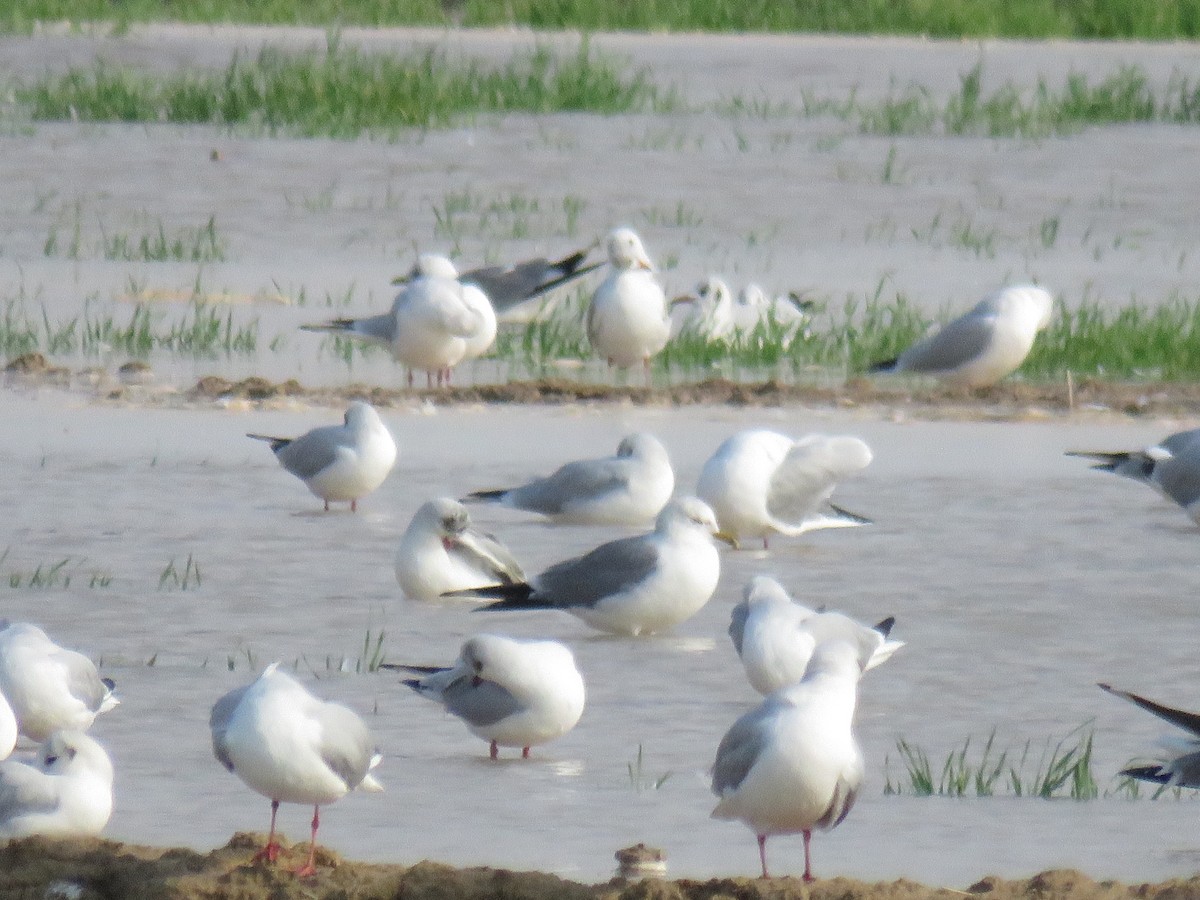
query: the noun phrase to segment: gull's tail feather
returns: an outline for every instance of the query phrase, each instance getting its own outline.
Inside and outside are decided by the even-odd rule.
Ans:
[[[578,268],[586,254],[586,251],[582,251],[555,264],[554,268],[563,270],[563,274],[542,284],[538,288],[528,295],[527,299],[532,299],[545,294],[601,267],[604,263],[596,263]],[[573,261],[571,267],[567,269],[566,264]]]
[[[1099,683],[1098,687],[1105,691],[1129,701],[1143,709],[1176,726],[1184,729],[1196,735],[1200,735],[1200,714],[1166,706],[1130,692],[1117,689],[1106,683]]]
[[[874,524],[872,520],[866,517],[850,511],[831,503],[825,503],[829,512],[819,514],[812,519],[813,524],[806,530],[813,530],[829,528],[851,527]]]
[[[285,438],[252,433],[246,433],[249,438],[266,442],[270,445],[272,451],[277,452],[292,442],[293,438]]]
[[[1148,765],[1127,768],[1118,772],[1119,775],[1126,776],[1140,780],[1148,781],[1160,784],[1170,784],[1173,775],[1159,765]]]
[[[354,332],[357,320],[345,318],[347,319],[337,319],[324,323],[306,324],[299,326],[300,330],[311,332]]]
[[[1064,455],[1092,460],[1092,469],[1105,471],[1144,481],[1152,476],[1156,462],[1153,456],[1143,451],[1123,452],[1067,451]]]
[[[512,584],[503,584],[457,592],[453,596],[486,599],[492,599],[497,601],[477,608],[473,611],[529,610],[554,608],[553,604],[542,598],[535,596],[535,589],[528,583],[521,582]]]
[[[881,634],[886,638],[890,635],[890,631],[894,626],[896,621],[894,616],[889,616],[873,626],[873,629]]]
[[[473,492],[462,498],[461,502],[500,502],[508,492],[508,489],[500,489],[496,490],[485,490]]]
[[[441,672],[448,671],[448,667],[426,666],[406,664],[388,663],[387,662],[378,664],[378,668],[395,671],[404,671],[427,675],[435,674]]]

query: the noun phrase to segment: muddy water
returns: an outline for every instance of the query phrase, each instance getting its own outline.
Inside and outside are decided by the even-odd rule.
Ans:
[[[722,732],[755,701],[725,634],[729,609],[750,575],[773,572],[802,599],[873,619],[893,613],[906,648],[864,680],[857,728],[867,757],[868,784],[846,824],[814,845],[818,872],[963,885],[988,872],[1014,876],[1069,864],[1099,877],[1154,879],[1196,868],[1195,803],[1104,798],[1091,802],[885,797],[885,759],[897,779],[895,741],[902,736],[940,758],[969,735],[981,742],[994,727],[1001,747],[1035,746],[1093,719],[1100,785],[1164,729],[1094,687],[1102,679],[1194,707],[1196,628],[1192,611],[1196,530],[1178,510],[1139,485],[1094,473],[1060,454],[1066,448],[1139,446],[1178,423],[903,424],[809,411],[485,409],[385,413],[402,449],[397,469],[358,514],[321,514],[316,500],[243,432],[294,433],[337,415],[322,409],[263,412],[98,408],[52,393],[29,395],[0,396],[6,427],[0,435],[4,561],[0,565],[2,614],[41,622],[60,640],[101,658],[124,702],[94,728],[116,759],[117,801],[108,836],[138,842],[215,847],[237,829],[266,828],[268,804],[223,770],[210,755],[206,716],[213,699],[274,659],[296,666],[309,686],[364,713],[384,752],[385,795],[351,796],[323,815],[322,841],[354,858],[410,862],[424,858],[544,869],[587,880],[607,877],[615,848],[640,840],[666,848],[676,876],[753,872],[754,840],[741,825],[713,822],[705,774]],[[511,483],[572,457],[606,452],[631,428],[653,429],[669,444],[683,487],[691,486],[705,457],[729,432],[752,425],[858,433],[874,447],[877,460],[837,497],[878,524],[777,543],[771,553],[727,552],[717,597],[670,636],[640,640],[604,638],[560,613],[475,615],[464,604],[424,605],[402,600],[391,570],[391,553],[411,514],[428,497]],[[578,728],[530,760],[487,761],[485,745],[387,674],[356,674],[364,636],[382,631],[388,660],[431,663],[451,660],[465,635],[484,629],[562,639],[574,649],[589,686],[589,705]],[[480,508],[477,518],[507,541],[531,572],[620,532],[600,529],[547,527],[516,513]],[[13,589],[8,576],[65,558],[70,585]],[[168,561],[182,571],[191,553],[202,582],[186,591],[158,583]],[[780,872],[800,869],[799,841],[777,838],[770,851]],[[293,838],[305,834],[308,813],[286,806],[280,821]],[[640,745],[644,783],[671,774],[659,789],[630,783]],[[112,576],[109,587],[88,587],[95,573]]]

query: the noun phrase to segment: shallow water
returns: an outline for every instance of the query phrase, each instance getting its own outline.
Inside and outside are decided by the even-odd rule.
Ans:
[[[1081,422],[974,424],[878,422],[856,414],[807,411],[631,408],[384,411],[401,448],[397,469],[356,514],[319,512],[320,504],[244,431],[291,434],[337,417],[325,409],[241,413],[213,408],[172,411],[84,405],[68,394],[1,394],[4,526],[0,600],[2,615],[41,622],[59,641],[90,653],[117,682],[123,703],[93,728],[117,763],[116,809],[107,834],[119,840],[212,847],[239,829],[266,829],[269,805],[221,768],[210,753],[206,716],[212,701],[274,659],[293,666],[317,693],[346,702],[365,715],[386,757],[378,773],[388,792],[348,797],[323,813],[322,842],[357,859],[535,867],[593,881],[611,874],[613,850],[640,840],[666,849],[674,876],[755,872],[754,839],[742,825],[712,821],[706,773],[723,730],[756,701],[725,634],[729,609],[752,574],[773,572],[801,599],[874,620],[893,613],[904,649],[864,679],[857,727],[867,760],[867,784],[847,822],[813,844],[817,873],[966,885],[985,873],[1019,876],[1053,866],[1078,866],[1094,876],[1141,880],[1191,872],[1200,858],[1190,800],[955,800],[884,796],[886,758],[896,779],[895,740],[902,736],[940,760],[970,734],[979,743],[995,728],[1001,747],[1035,746],[1094,719],[1097,775],[1104,790],[1120,764],[1146,751],[1166,726],[1094,688],[1099,679],[1193,707],[1195,527],[1172,505],[1132,482],[1092,472],[1063,449],[1143,446],[1178,423],[1100,424]],[[705,457],[732,431],[749,426],[856,433],[871,443],[877,458],[863,476],[842,486],[834,498],[878,524],[776,542],[770,554],[727,551],[718,596],[670,636],[638,640],[600,637],[572,617],[553,613],[474,615],[469,604],[422,605],[401,599],[391,568],[392,551],[413,510],[428,497],[514,483],[573,457],[606,453],[631,429],[652,429],[669,445],[683,488],[691,487]],[[448,663],[466,635],[482,630],[558,638],[572,646],[589,686],[588,706],[578,728],[525,761],[488,762],[484,743],[387,674],[337,673],[343,656],[352,671],[367,632],[383,631],[389,661]],[[547,527],[521,514],[481,507],[476,518],[508,543],[531,572],[621,532],[603,529]],[[13,589],[7,576],[69,557],[70,586]],[[191,553],[203,578],[194,590],[159,589],[159,575],[171,559],[181,571]],[[800,871],[800,840],[777,837],[769,846],[774,869]],[[641,745],[645,780],[671,773],[660,789],[634,789],[629,772]],[[285,806],[281,827],[296,840],[307,834],[307,811]],[[113,576],[108,588],[87,586],[96,571]]]

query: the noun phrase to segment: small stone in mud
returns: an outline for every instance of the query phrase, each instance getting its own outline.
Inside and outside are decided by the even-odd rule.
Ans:
[[[145,384],[153,380],[153,372],[151,367],[148,363],[138,360],[131,360],[120,366],[118,370],[118,375],[122,382],[129,384]]]
[[[617,851],[614,855],[618,863],[618,876],[624,878],[663,877],[667,870],[666,854],[663,850],[640,843]]]
[[[52,369],[45,357],[40,353],[32,352],[17,356],[8,363],[5,368],[5,372],[34,375],[46,373]]]

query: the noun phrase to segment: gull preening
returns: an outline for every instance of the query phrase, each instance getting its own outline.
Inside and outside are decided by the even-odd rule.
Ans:
[[[572,729],[580,719],[585,705],[585,686],[570,649],[558,642],[543,640],[520,640],[485,633],[471,638],[462,646],[456,665],[449,668],[385,664],[385,668],[402,669],[423,675],[403,683],[428,699],[441,703],[448,712],[463,720],[470,732],[489,743],[490,758],[497,759],[499,746],[521,748],[523,757],[528,758],[531,747],[556,739]]]
[[[315,852],[320,806],[338,800],[352,790],[380,791],[383,787],[369,774],[381,759],[363,719],[348,707],[316,698],[275,663],[268,666],[255,682],[226,693],[213,705],[210,720],[214,756],[250,788],[271,799],[271,825],[267,844],[256,857],[275,862],[281,849],[275,839],[276,813],[281,802],[313,805],[308,861],[296,874],[315,874]]]
[[[453,265],[446,257],[427,255],[418,259],[415,277],[404,282],[388,313],[357,319],[339,319],[325,323],[301,326],[302,330],[342,334],[388,347],[394,359],[409,368],[407,384],[412,385],[414,370],[426,370],[428,383],[431,387],[435,377],[439,386],[448,381],[451,369],[466,357],[469,347],[484,352],[495,337],[496,320],[487,297],[478,288],[463,286]]]
[[[1099,452],[1091,451],[1068,451],[1066,455],[1086,458],[1096,461],[1092,468],[1124,476],[1152,487],[1168,499],[1178,504],[1196,523],[1200,525],[1200,428],[1174,433],[1157,444],[1140,451]]]
[[[723,531],[738,540],[760,538],[767,549],[771,533],[794,537],[812,530],[870,524],[868,520],[826,502],[839,482],[865,468],[873,460],[869,447],[857,437],[811,434],[798,440],[767,430],[746,430],[724,441],[703,467],[697,483],[697,495],[712,507]]]
[[[110,759],[101,745],[81,731],[66,729],[53,732],[42,744],[35,759],[28,761],[9,759],[0,764],[0,839],[19,838],[37,835],[60,838],[93,836],[100,833],[110,818],[113,802],[113,769]]]
[[[43,742],[58,730],[88,730],[96,716],[118,705],[111,680],[101,678],[94,663],[84,655],[64,648],[52,641],[41,628],[29,623],[13,623],[0,630],[0,693],[7,699],[18,724],[19,732],[34,741]]]
[[[330,502],[349,502],[352,512],[357,510],[357,500],[379,487],[393,468],[397,453],[395,441],[375,409],[368,403],[356,400],[345,410],[344,424],[315,428],[296,438],[286,438],[250,433],[247,437],[268,442],[283,468],[303,481],[313,494],[324,501],[324,508],[328,512]]]
[[[766,695],[801,680],[818,646],[831,641],[844,641],[858,649],[860,666],[866,671],[886,661],[904,643],[888,639],[895,617],[887,617],[874,626],[864,625],[842,613],[814,611],[793,600],[779,582],[767,576],[756,576],[746,585],[742,601],[733,608],[728,632],[751,684],[760,693]]]
[[[499,584],[513,584],[525,581],[525,574],[509,550],[491,535],[480,531],[473,526],[467,508],[458,501],[448,498],[438,498],[422,505],[412,519],[399,544],[394,560],[396,579],[407,597],[419,600],[436,600],[444,594]]]
[[[1160,762],[1142,766],[1135,766],[1124,769],[1118,774],[1173,787],[1200,788],[1200,714],[1165,706],[1135,694],[1114,688],[1107,683],[1099,683],[1099,687],[1107,692],[1127,700],[1166,721],[1188,732],[1188,737],[1163,740],[1163,747],[1167,752]]]
[[[653,521],[670,498],[675,484],[673,469],[666,449],[656,437],[645,433],[635,433],[622,439],[614,456],[569,462],[550,475],[511,489],[474,492],[464,499],[468,501],[489,502],[512,508],[539,513],[557,522],[569,523],[644,526]]]
[[[1045,289],[1030,285],[1007,287],[990,293],[971,310],[911,346],[897,358],[877,363],[870,368],[872,372],[927,374],[951,383],[972,387],[990,386],[1017,369],[1029,354],[1037,334],[1048,326],[1053,311],[1053,296]]]
[[[664,348],[670,336],[670,321],[664,292],[656,277],[654,267],[637,234],[630,228],[618,228],[608,236],[607,247],[611,271],[594,293],[586,315],[586,332],[592,348],[612,366],[627,367],[642,364],[648,373],[651,358]]]
[[[765,846],[769,835],[803,834],[805,858],[804,881],[812,882],[810,845],[812,830],[834,828],[851,810],[864,779],[864,760],[852,730],[860,671],[858,648],[837,640],[817,647],[803,680],[770,694],[759,707],[739,718],[721,740],[712,772],[712,790],[720,799],[712,814],[713,818],[741,820],[757,837],[763,879],[769,877]]]
[[[795,338],[808,323],[811,304],[794,293],[772,298],[759,284],[750,283],[738,292],[736,301],[728,284],[716,275],[709,277],[696,288],[695,294],[675,298],[670,305],[673,314],[674,330],[677,334],[691,333],[710,343],[719,342],[743,344],[756,339],[776,339],[783,350],[787,350]],[[675,310],[689,306],[689,312],[676,314]]]
[[[635,636],[663,631],[690,618],[706,604],[716,589],[720,572],[720,559],[712,538],[725,539],[709,506],[695,497],[670,501],[659,515],[652,533],[610,541],[583,555],[553,565],[527,583],[463,592],[468,596],[502,599],[481,609],[488,610],[556,609],[573,614],[594,628],[608,632]]]

